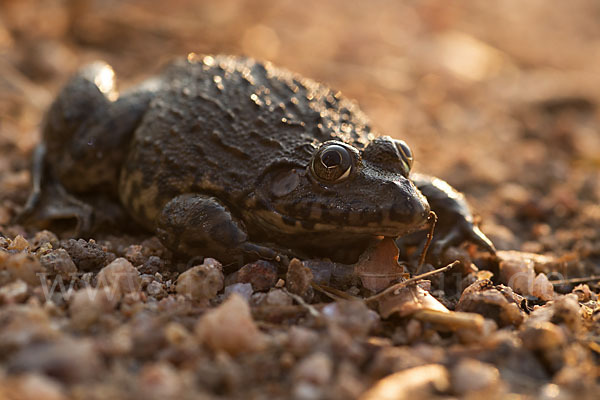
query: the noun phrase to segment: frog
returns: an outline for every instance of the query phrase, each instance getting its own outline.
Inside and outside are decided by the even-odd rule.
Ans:
[[[403,238],[427,228],[432,210],[440,216],[441,233],[434,236],[434,247],[439,250],[468,240],[492,253],[494,245],[478,226],[464,196],[441,179],[413,172],[414,156],[406,141],[379,134],[356,103],[323,84],[271,64],[247,57],[230,55],[200,55],[191,53],[170,62],[161,72],[119,93],[113,67],[101,61],[84,66],[64,86],[44,116],[41,141],[34,152],[32,166],[32,191],[20,219],[45,223],[72,221],[78,236],[92,233],[106,208],[120,210],[121,224],[138,226],[156,235],[169,250],[185,257],[213,257],[224,263],[239,265],[248,259],[287,260],[291,257],[322,258],[351,264],[377,237]]]

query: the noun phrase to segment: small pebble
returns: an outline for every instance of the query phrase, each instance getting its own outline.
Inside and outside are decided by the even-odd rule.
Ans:
[[[527,258],[518,258],[514,257],[501,260],[499,265],[500,271],[500,278],[501,282],[512,288],[516,292],[522,295],[533,295],[533,286],[535,277],[534,262]]]
[[[27,400],[66,400],[67,398],[60,384],[49,377],[36,373],[28,373],[20,376],[10,385],[14,390],[14,397],[9,397],[10,399]]]
[[[70,280],[78,271],[68,252],[64,249],[60,248],[49,252],[40,257],[40,262],[47,270],[49,274],[60,275],[63,280]]]
[[[266,345],[266,337],[258,328],[254,322],[251,315],[249,306],[245,299],[238,294],[234,293],[222,304],[216,308],[209,311],[199,319],[195,327],[196,336],[199,341],[214,351],[223,351],[232,355],[236,355],[242,353],[259,351],[264,349]]]
[[[260,305],[264,303],[267,297],[267,293],[261,292],[256,292],[252,294],[251,298],[250,303],[252,306],[256,306]]]
[[[329,356],[322,352],[316,352],[301,360],[296,366],[293,372],[294,380],[298,382],[306,382],[321,386],[325,385],[330,382],[333,370],[333,362]]]
[[[170,399],[176,400],[182,397],[182,386],[179,373],[174,367],[166,362],[148,364],[143,367],[138,377],[138,385],[140,398],[161,400]]]
[[[543,350],[557,348],[565,344],[566,342],[566,337],[562,329],[558,326],[549,322],[539,322],[526,327],[519,335],[523,343],[523,346],[531,350]]]
[[[314,331],[307,328],[300,326],[292,325],[289,330],[287,340],[287,348],[293,355],[298,356],[302,356],[310,352],[311,349],[318,343],[319,339],[319,335]]]
[[[376,312],[368,308],[363,301],[337,301],[328,304],[323,308],[322,312],[328,323],[335,324],[341,327],[353,336],[363,337],[367,335],[372,328],[379,322],[380,318]]]
[[[464,290],[454,311],[475,312],[480,314],[486,318],[491,318],[501,327],[508,325],[518,326],[524,321],[524,313],[518,308],[522,298],[514,293],[510,288],[503,285],[498,285],[494,286],[490,280],[478,280]]]
[[[24,302],[28,296],[28,286],[25,282],[20,279],[15,280],[17,281],[12,282],[0,287],[0,304],[11,304]]]
[[[87,339],[76,339],[64,338],[57,342],[45,342],[35,343],[21,349],[8,361],[8,370],[13,373],[38,372],[46,374],[66,383],[74,383],[92,380],[102,373],[103,365],[92,341]]]
[[[51,320],[46,310],[38,305],[26,304],[14,304],[12,305],[6,305],[0,308],[0,335],[0,354],[7,354],[11,351],[27,346],[34,342],[49,340],[53,339],[59,335],[58,327]]]
[[[142,266],[138,267],[141,273],[150,274],[155,274],[162,270],[163,270],[165,264],[163,260],[156,256],[149,256]]]
[[[182,343],[186,341],[190,338],[190,332],[182,325],[176,322],[171,322],[166,325],[165,330],[165,338],[169,343],[173,345],[177,345]]]
[[[117,298],[125,294],[141,290],[141,279],[138,270],[128,261],[124,258],[117,258],[108,265],[100,270],[97,276],[97,283],[99,288],[108,287],[115,291]]]
[[[31,247],[29,243],[23,236],[19,235],[17,235],[9,244],[7,249],[10,250],[23,251]]]
[[[65,249],[69,254],[79,270],[86,271],[96,271],[114,261],[116,257],[112,252],[107,252],[105,248],[101,246],[91,239],[87,242],[82,239],[77,240],[73,239],[60,242],[61,247]]]
[[[57,248],[59,244],[59,240],[57,236],[53,233],[47,230],[43,230],[36,233],[32,239],[31,243],[34,249],[37,249],[41,247],[46,244],[50,244],[52,248]]]
[[[300,382],[295,384],[292,391],[292,398],[295,400],[321,400],[324,396],[322,388],[321,388],[314,384],[307,382]]]
[[[462,397],[467,394],[474,394],[474,392],[491,392],[498,395],[497,391],[501,385],[500,380],[500,374],[498,370],[495,366],[472,359],[463,359],[451,370],[451,379],[453,392]]]
[[[215,297],[219,291],[223,289],[224,279],[222,271],[222,267],[220,263],[213,259],[208,258],[204,260],[203,264],[191,268],[180,274],[176,282],[176,290],[178,294],[181,294],[195,300],[204,301],[209,300]]]
[[[143,252],[143,247],[140,245],[129,245],[125,250],[124,257],[135,266],[139,266],[144,264],[148,258]]]
[[[548,279],[544,273],[539,273],[534,280],[533,285],[532,294],[540,299],[544,301],[549,301],[553,299],[555,295],[553,285]]]
[[[312,297],[313,291],[311,285],[313,278],[312,272],[309,267],[304,266],[300,260],[296,259],[292,259],[288,267],[288,270],[286,276],[286,287],[291,293],[299,295],[308,300]]]
[[[282,306],[293,305],[293,299],[281,289],[272,289],[267,295],[265,299],[265,303],[269,305],[275,305]]]
[[[224,293],[226,297],[230,296],[231,294],[236,293],[242,296],[246,301],[250,301],[253,293],[253,286],[249,283],[236,283],[225,287]]]
[[[140,311],[131,316],[130,321],[130,338],[132,346],[131,353],[134,357],[149,358],[155,357],[157,353],[163,349],[167,343],[165,336],[165,318],[161,316],[152,314],[147,312]]]
[[[6,271],[8,281],[13,280],[20,279],[32,286],[38,286],[44,279],[46,271],[45,269],[35,257],[30,254],[23,252],[12,254],[5,252],[0,252],[0,271]]]
[[[85,329],[94,323],[103,315],[112,311],[117,306],[118,298],[115,293],[106,287],[99,289],[88,287],[77,291],[69,298],[69,310],[71,317],[71,323],[73,327],[80,329]]]
[[[162,284],[154,280],[148,284],[146,288],[147,294],[158,299],[165,297],[167,294],[165,290],[164,289]]]
[[[582,322],[581,313],[581,309],[579,304],[577,295],[570,293],[555,300],[552,305],[553,313],[552,322],[558,324],[564,324],[572,333],[578,333],[581,328]]]
[[[272,263],[262,260],[258,260],[258,261],[244,265],[237,273],[237,280],[241,283],[250,283],[254,291],[266,291],[273,287],[277,282],[278,278],[277,273],[277,267]]]

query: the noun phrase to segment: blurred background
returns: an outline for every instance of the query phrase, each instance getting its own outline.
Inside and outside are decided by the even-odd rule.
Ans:
[[[549,4],[546,0],[465,1],[427,0],[397,1],[383,0],[359,1],[169,0],[0,0],[0,187],[4,206],[0,210],[0,224],[6,224],[26,198],[29,177],[28,156],[39,137],[38,126],[46,107],[69,75],[86,62],[101,58],[114,66],[122,88],[158,71],[170,59],[190,52],[243,54],[268,61],[322,82],[358,101],[379,132],[405,139],[416,153],[416,170],[438,175],[465,192],[484,220],[484,227],[500,247],[581,256],[592,264],[600,261],[600,139],[597,106],[600,95],[600,1],[574,0]]]

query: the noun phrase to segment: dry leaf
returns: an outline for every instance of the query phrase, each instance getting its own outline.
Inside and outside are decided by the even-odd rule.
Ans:
[[[513,292],[510,288],[503,285],[494,286],[491,281],[487,280],[476,281],[464,290],[458,303],[455,309],[458,311],[471,312],[477,312],[487,318],[493,319],[501,327],[509,325],[517,326],[521,324],[525,316],[518,306],[521,302],[522,298]]]
[[[406,274],[405,268],[398,263],[399,251],[394,241],[390,238],[384,238],[376,244],[368,248],[360,257],[354,268],[355,273],[361,280],[363,286],[372,291],[377,292],[386,288],[394,281],[402,277]]]
[[[550,300],[554,298],[554,291],[552,285],[543,273],[538,273],[536,278],[536,272],[549,270],[557,264],[553,258],[537,254],[515,251],[502,251],[497,253],[500,260],[500,281],[510,287],[518,293],[522,295],[532,295],[546,301]]]
[[[542,255],[534,253],[511,250],[512,251],[498,251],[496,254],[499,259],[503,262],[520,262],[522,263],[526,261],[532,263],[535,273],[539,273],[543,272],[546,273],[560,269],[563,260],[556,259],[554,256]]]
[[[410,315],[418,311],[425,310],[431,310],[441,312],[449,313],[449,310],[436,299],[428,292],[419,285],[413,285],[398,289],[397,294],[390,293],[389,295],[381,297],[378,302],[380,315],[384,318],[388,318],[391,314],[396,314],[402,317]]]

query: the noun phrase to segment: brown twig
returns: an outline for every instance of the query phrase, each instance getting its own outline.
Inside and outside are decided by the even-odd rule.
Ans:
[[[381,292],[369,297],[364,300],[368,302],[377,300],[393,291],[396,295],[397,293],[396,291],[410,284],[428,277],[437,274],[442,273],[452,268],[460,262],[457,260],[444,267],[418,275],[406,280],[391,286]]]
[[[313,306],[305,302],[303,298],[301,296],[294,294],[290,292],[286,289],[282,288],[283,291],[300,305],[305,308],[306,308],[309,313],[313,316],[316,317],[320,316],[320,312]]]
[[[442,312],[434,310],[420,310],[413,315],[414,318],[424,322],[428,322],[443,326],[449,329],[455,330],[458,329],[466,329],[481,330],[484,323],[484,317],[479,314],[463,312]]]
[[[589,282],[600,281],[600,276],[588,276],[590,277],[585,277],[573,278],[558,280],[552,280],[549,282],[556,286],[568,284],[586,283]]]
[[[311,285],[314,289],[324,294],[332,299],[336,301],[341,300],[359,300],[359,298],[353,296],[347,293],[337,289],[328,286],[320,285],[313,281]]]
[[[426,241],[419,258],[418,267],[422,266],[433,238],[434,231],[438,218],[436,213],[431,210],[428,217],[428,221],[430,225],[430,228],[427,234]]]

